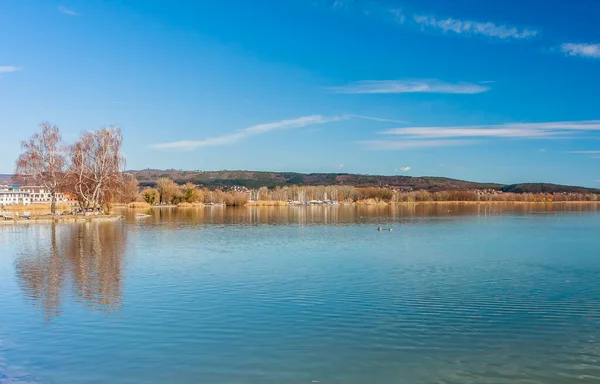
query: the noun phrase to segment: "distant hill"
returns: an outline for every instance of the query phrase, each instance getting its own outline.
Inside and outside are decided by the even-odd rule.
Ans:
[[[171,178],[180,184],[190,182],[210,188],[218,188],[234,186],[243,186],[249,188],[257,188],[264,186],[271,188],[279,186],[304,185],[348,185],[358,187],[380,187],[388,186],[406,189],[436,191],[461,190],[490,189],[521,193],[561,192],[582,193],[600,193],[600,190],[580,187],[555,185],[551,184],[524,184],[506,185],[494,183],[480,183],[440,177],[381,176],[339,173],[312,173],[308,174],[288,172],[240,171],[190,171],[145,169],[147,170],[130,171],[139,181],[142,186],[154,186],[158,178],[163,177]]]
[[[524,184],[519,184],[507,185],[501,188],[502,192],[523,193],[600,193],[600,189],[594,189],[582,187],[561,185],[542,183],[528,183]]]
[[[12,182],[12,175],[6,174],[0,174],[0,185],[10,185]]]
[[[488,188],[493,189],[500,189],[504,185],[484,183],[476,183],[446,178],[432,177],[382,176],[336,173],[313,173],[309,174],[286,172],[240,171],[209,171],[203,172],[168,170],[150,170],[130,171],[139,181],[142,186],[153,186],[159,177],[168,177],[179,183],[191,182],[211,188],[231,186],[242,186],[250,188],[257,188],[264,186],[271,188],[279,186],[304,185],[349,185],[357,187],[391,186],[409,189],[421,189],[433,191],[446,190],[463,190]]]
[[[394,187],[409,190],[426,190],[431,192],[457,190],[492,189],[505,192],[522,193],[595,193],[600,194],[600,189],[542,183],[531,183],[507,185],[494,183],[481,183],[438,177],[383,176],[340,173],[312,173],[308,174],[289,172],[241,171],[190,171],[148,169],[127,171],[136,177],[142,186],[154,186],[159,177],[168,177],[181,184],[189,182],[211,188],[221,188],[235,186],[241,186],[249,188],[258,188],[264,186],[271,188],[279,186],[304,185],[346,185],[358,187]],[[11,174],[0,174],[0,184],[9,185],[14,182]]]

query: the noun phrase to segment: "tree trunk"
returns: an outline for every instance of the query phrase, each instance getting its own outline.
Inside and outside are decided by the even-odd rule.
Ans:
[[[56,211],[56,194],[53,190],[51,193],[51,214],[54,215],[55,215]]]

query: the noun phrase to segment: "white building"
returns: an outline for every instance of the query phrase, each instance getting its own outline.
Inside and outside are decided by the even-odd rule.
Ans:
[[[36,186],[16,186],[0,185],[0,206],[11,205],[47,204],[51,203],[51,194],[47,188]],[[56,193],[56,202],[66,202],[67,200],[62,193]]]

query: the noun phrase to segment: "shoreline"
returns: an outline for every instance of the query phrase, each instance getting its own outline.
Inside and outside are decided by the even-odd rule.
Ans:
[[[275,209],[308,207],[331,208],[343,207],[364,208],[379,208],[417,206],[474,206],[478,205],[487,206],[497,205],[512,206],[544,206],[579,205],[594,207],[600,207],[600,201],[569,201],[547,202],[507,201],[421,201],[419,202],[381,202],[377,203],[367,202],[342,203],[334,204],[281,204],[281,202],[275,202],[271,205],[263,204],[258,205],[248,204],[241,206],[224,206],[208,205],[193,207],[177,207],[176,205],[147,207],[147,208],[120,206],[115,207],[120,211],[141,211],[153,208],[163,208],[187,210],[214,208],[253,209],[262,208]],[[20,218],[4,220],[0,219],[0,226],[36,224],[63,224],[86,223],[103,223],[120,221],[125,219],[125,215],[120,213],[115,213],[107,215],[91,216],[67,215],[56,216],[44,215],[36,215],[28,219],[24,218]]]
[[[283,203],[275,201],[271,204],[264,203],[258,204],[249,203],[241,207],[251,207],[255,208],[266,207],[295,207],[316,206],[321,207],[352,206],[395,206],[418,205],[446,205],[450,204],[455,205],[495,205],[499,204],[510,205],[524,205],[528,204],[532,205],[555,204],[600,204],[600,201],[542,201],[538,202],[524,201],[426,201],[404,202],[363,202],[363,201],[348,203],[326,204],[293,204]]]
[[[600,201],[541,201],[537,202],[531,201],[425,201],[403,202],[367,202],[363,201],[353,202],[342,202],[334,204],[294,204],[278,201],[261,201],[260,203],[250,202],[244,205],[236,206],[228,206],[224,204],[202,204],[191,206],[179,206],[174,204],[166,205],[156,205],[145,207],[129,207],[125,205],[115,205],[115,208],[122,209],[141,210],[167,208],[190,209],[215,208],[238,208],[251,207],[255,208],[266,207],[292,207],[315,206],[327,207],[336,206],[384,206],[407,205],[432,204],[472,204],[474,205],[481,204],[485,205],[490,204],[581,204],[600,204]]]
[[[481,204],[485,205],[500,204],[504,204],[508,205],[515,204],[530,204],[534,205],[551,204],[599,204],[600,201],[542,201],[538,202],[526,201],[420,201],[418,202],[399,202],[371,204],[367,203],[353,203],[350,205],[361,205],[359,206],[367,205],[365,206],[372,205],[389,205],[387,206],[401,205],[438,204],[453,204],[476,205]]]
[[[359,207],[368,206],[380,207],[389,206],[428,205],[538,205],[581,204],[589,205],[600,204],[600,201],[541,201],[537,202],[529,201],[426,201],[404,202],[370,202],[364,201],[329,204],[295,204],[279,201],[261,201],[260,203],[252,202],[240,206],[212,205],[183,206],[173,205],[160,205],[144,207],[129,207],[122,205],[114,207],[119,209],[136,210],[140,211],[142,210],[168,208],[169,209],[194,209],[217,208],[274,208],[297,207],[337,207],[342,206],[346,207],[353,206]]]
[[[11,225],[34,224],[42,224],[65,223],[78,223],[101,222],[114,222],[125,219],[123,215],[113,214],[112,215],[92,216],[53,216],[39,216],[28,219],[21,218],[4,220],[0,220],[0,225]]]

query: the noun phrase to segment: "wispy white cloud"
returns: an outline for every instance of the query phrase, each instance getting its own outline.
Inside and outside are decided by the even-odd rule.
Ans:
[[[78,16],[81,14],[73,10],[63,6],[59,6],[58,9],[58,11],[64,14],[72,16]]]
[[[374,117],[359,115],[347,115],[348,117],[355,118],[370,120],[380,122],[387,122],[399,124],[408,124],[409,122],[407,121],[390,119]]]
[[[600,120],[549,122],[537,123],[513,123],[497,125],[462,126],[432,126],[397,128],[379,132],[380,135],[388,135],[392,137],[398,137],[402,139],[377,140],[360,142],[368,149],[389,150],[401,150],[478,144],[490,139],[508,139],[512,138],[531,139],[580,139],[584,137],[579,133],[600,131]],[[568,153],[600,154],[600,151],[571,151]]]
[[[404,150],[428,148],[469,145],[477,142],[473,140],[404,140],[400,141],[386,140],[374,140],[370,141],[364,141],[360,142],[364,147],[365,149],[372,150]]]
[[[581,150],[577,151],[567,151],[564,153],[577,154],[600,154],[600,150]]]
[[[564,43],[560,45],[560,51],[570,56],[578,56],[592,58],[600,58],[600,44],[571,43]]]
[[[382,132],[382,134],[397,135],[402,135],[423,138],[444,138],[467,137],[539,137],[566,134],[563,132],[538,130],[532,129],[490,128],[492,129],[476,128],[444,128],[426,127],[424,128],[416,127],[410,128],[398,128]]]
[[[172,149],[191,150],[202,147],[228,145],[235,143],[249,137],[264,134],[271,131],[294,128],[298,128],[318,124],[328,123],[345,119],[345,117],[326,117],[319,115],[312,115],[298,118],[270,123],[255,125],[233,133],[206,139],[198,140],[187,140],[163,143],[156,144],[151,147],[162,149]]]
[[[312,5],[328,7],[337,12],[342,12],[353,16],[360,15],[384,23],[401,25],[407,27],[420,28],[422,32],[433,31],[449,32],[457,35],[468,36],[476,35],[504,40],[523,40],[532,38],[540,34],[539,30],[532,28],[527,28],[488,21],[467,20],[451,17],[441,17],[422,12],[411,12],[401,8],[391,6],[389,2],[380,1],[346,0],[337,0],[332,2],[328,0],[312,0]]]
[[[9,73],[18,71],[22,69],[22,68],[14,66],[0,66],[0,73]]]
[[[407,172],[411,171],[412,168],[409,166],[404,166],[406,167],[402,167],[399,169],[403,172]]]
[[[497,125],[461,126],[434,126],[416,127],[396,128],[380,132],[380,134],[391,135],[398,135],[413,139],[452,138],[462,138],[466,137],[475,138],[545,138],[556,137],[560,138],[575,134],[579,131],[596,131],[600,130],[600,120],[549,122],[539,123],[513,123]]]
[[[524,39],[531,38],[539,34],[537,30],[492,23],[493,22],[481,22],[469,20],[463,20],[451,18],[438,18],[431,16],[421,15],[415,14],[413,17],[414,21],[424,29],[428,28],[440,30],[444,32],[452,32],[457,34],[472,35],[480,35],[502,39]]]
[[[394,16],[394,21],[398,23],[399,24],[404,24],[406,20],[406,16],[404,14],[401,9],[392,9],[388,11]]]
[[[448,83],[438,80],[423,79],[421,80],[367,80],[355,82],[344,86],[334,87],[329,88],[332,92],[347,94],[386,94],[409,93],[434,93],[457,94],[476,94],[489,91],[490,87],[482,84],[461,82],[459,83]]]

